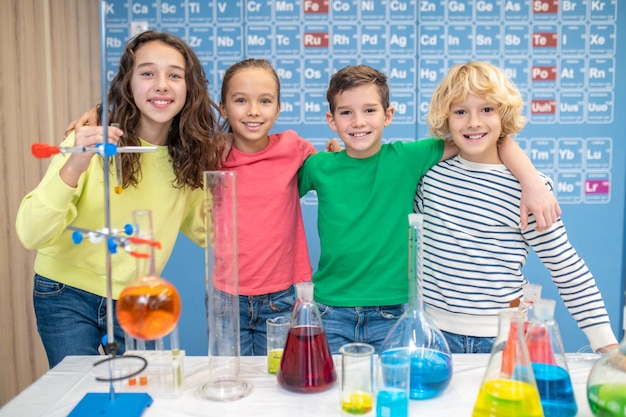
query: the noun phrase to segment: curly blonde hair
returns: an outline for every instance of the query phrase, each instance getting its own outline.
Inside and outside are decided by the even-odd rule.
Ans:
[[[484,98],[493,106],[500,116],[502,129],[500,138],[518,133],[525,125],[526,119],[522,114],[523,100],[519,91],[512,81],[507,77],[503,70],[487,62],[473,61],[453,66],[449,71],[433,93],[430,104],[427,119],[431,135],[449,140],[450,133],[448,121],[452,104],[465,101],[470,94]]]

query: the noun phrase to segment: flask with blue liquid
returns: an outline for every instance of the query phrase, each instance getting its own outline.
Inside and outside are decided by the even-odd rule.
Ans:
[[[557,324],[554,318],[556,301],[549,299],[540,299],[534,303],[534,316],[527,330],[525,338],[544,414],[551,417],[574,417],[577,413],[577,407],[560,334]]]
[[[409,397],[414,400],[428,399],[439,395],[447,388],[451,380],[453,371],[452,357],[447,343],[442,333],[431,320],[424,311],[420,291],[422,264],[422,234],[423,214],[412,213],[408,215],[409,221],[408,235],[409,259],[409,302],[407,311],[400,317],[383,342],[381,350],[381,358],[394,357],[394,354],[402,352],[409,357],[410,376]],[[378,402],[382,399],[379,392]]]

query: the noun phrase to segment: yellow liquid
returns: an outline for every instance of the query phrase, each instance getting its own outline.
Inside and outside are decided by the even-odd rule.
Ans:
[[[365,414],[371,411],[373,402],[371,393],[361,392],[352,392],[342,398],[342,409],[346,412],[352,414]]]
[[[474,408],[472,417],[543,417],[543,412],[538,391],[535,387],[524,382],[504,379],[487,380],[480,389]]]
[[[273,349],[268,352],[267,358],[268,374],[276,375],[277,371],[278,371],[283,353],[283,349]]]

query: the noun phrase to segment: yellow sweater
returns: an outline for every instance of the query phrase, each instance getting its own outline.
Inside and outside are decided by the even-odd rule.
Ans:
[[[17,215],[16,228],[19,239],[27,249],[37,249],[34,271],[47,278],[105,297],[106,293],[106,241],[95,244],[85,238],[80,244],[74,244],[71,238],[72,230],[66,229],[69,225],[86,229],[101,231],[105,225],[104,201],[105,197],[103,159],[98,156],[94,156],[88,169],[81,177],[76,188],[69,187],[60,179],[59,172],[68,156],[60,153],[53,158],[44,177],[38,186],[23,199]],[[133,210],[151,209],[154,236],[161,244],[161,249],[157,249],[155,255],[156,272],[160,274],[168,261],[180,230],[198,245],[204,245],[206,237],[202,209],[204,193],[201,189],[175,188],[172,184],[174,177],[166,146],[158,146],[156,152],[141,153],[142,176],[138,187],[128,187],[120,195],[114,192],[114,177],[110,176],[110,228],[123,230],[124,226],[133,222]],[[120,247],[111,257],[113,298],[117,299],[124,286],[136,276],[136,260]],[[72,133],[60,146],[72,146],[75,140]],[[153,146],[143,140],[141,146]]]

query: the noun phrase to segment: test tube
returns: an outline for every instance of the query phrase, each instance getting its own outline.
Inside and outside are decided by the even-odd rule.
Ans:
[[[118,151],[114,157],[115,181],[114,190],[116,194],[121,194],[123,190],[123,179],[122,166],[121,155]],[[112,126],[119,128],[119,123],[111,123],[111,127]]]

